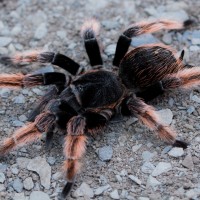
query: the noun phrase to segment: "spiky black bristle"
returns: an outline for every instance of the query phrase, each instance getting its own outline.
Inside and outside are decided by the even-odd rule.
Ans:
[[[188,143],[178,140],[176,140],[173,145],[173,147],[179,147],[185,149],[188,147]]]
[[[187,27],[192,25],[196,22],[193,20],[189,19],[183,22],[185,28],[186,27]]]

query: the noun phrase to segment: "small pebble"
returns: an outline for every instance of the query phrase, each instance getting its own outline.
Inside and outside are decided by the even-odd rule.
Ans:
[[[118,192],[118,190],[116,189],[110,193],[110,197],[113,199],[120,199]]]
[[[168,153],[168,155],[172,156],[173,157],[181,157],[184,153],[183,148],[182,148],[175,147],[171,149]]]
[[[172,168],[171,164],[166,162],[159,162],[154,170],[153,169],[152,176],[158,176],[163,173],[165,173],[171,170]]]
[[[98,151],[98,155],[100,159],[100,160],[104,161],[108,161],[112,158],[113,152],[113,151],[111,146],[105,146],[101,148],[100,147]]]

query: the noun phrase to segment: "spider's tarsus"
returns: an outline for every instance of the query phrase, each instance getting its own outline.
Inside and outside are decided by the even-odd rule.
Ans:
[[[195,21],[191,19],[189,19],[183,22],[184,27],[187,27],[195,24]]]
[[[177,140],[176,140],[173,145],[173,147],[179,147],[185,149],[187,148],[189,144],[183,141]]]
[[[72,182],[67,182],[67,183],[63,189],[61,194],[60,195],[60,200],[65,200],[69,193],[74,183]]]

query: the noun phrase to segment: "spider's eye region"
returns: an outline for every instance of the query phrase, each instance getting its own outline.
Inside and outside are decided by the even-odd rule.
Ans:
[[[79,91],[77,92],[83,92],[84,88],[82,85],[78,85],[77,87],[76,85],[76,89]]]

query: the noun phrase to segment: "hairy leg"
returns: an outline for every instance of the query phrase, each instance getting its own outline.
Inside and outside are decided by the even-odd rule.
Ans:
[[[140,35],[148,33],[152,33],[158,31],[162,29],[170,30],[171,29],[181,29],[185,28],[194,22],[190,20],[188,20],[182,23],[180,22],[168,20],[158,20],[160,21],[148,22],[140,22],[132,25],[127,29],[123,32],[123,33],[119,38],[117,44],[116,50],[113,62],[114,67],[115,66],[119,66],[120,62],[127,52],[132,40],[132,38]]]
[[[101,56],[100,50],[97,39],[96,40],[96,35],[98,34],[100,27],[99,22],[95,19],[90,19],[83,24],[81,32],[82,36],[84,40],[85,48],[89,58],[91,66],[101,65],[103,64]]]

